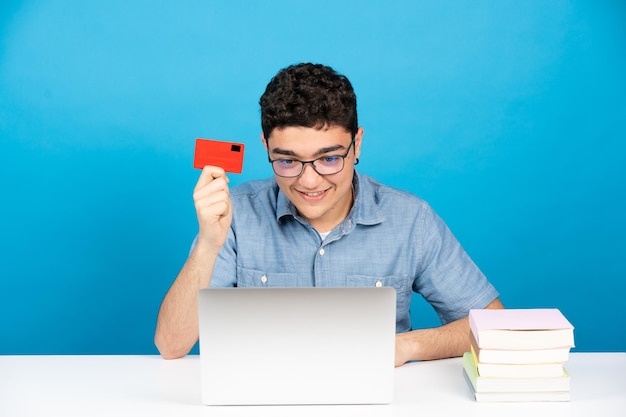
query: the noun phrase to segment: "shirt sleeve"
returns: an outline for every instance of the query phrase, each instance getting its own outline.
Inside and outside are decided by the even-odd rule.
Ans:
[[[424,297],[433,307],[441,320],[444,324],[467,316],[471,308],[483,308],[500,295],[468,255],[442,219],[434,212],[430,206],[426,205],[423,220],[420,224],[421,230],[418,236],[423,240],[416,247],[421,248],[420,258],[421,266],[419,273],[413,284],[413,289]]]
[[[236,259],[235,238],[231,227],[229,231],[227,238],[219,253],[215,263],[211,280],[210,287],[232,287],[236,286]],[[197,243],[197,235],[191,245],[190,254]]]

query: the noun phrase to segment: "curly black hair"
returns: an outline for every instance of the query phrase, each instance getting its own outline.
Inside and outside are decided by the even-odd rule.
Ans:
[[[267,141],[274,129],[295,126],[316,128],[321,129],[327,126],[340,126],[351,132],[352,136],[356,135],[358,127],[356,103],[356,96],[348,78],[338,73],[330,67],[319,64],[303,63],[284,68],[270,81],[260,99],[262,130]]]

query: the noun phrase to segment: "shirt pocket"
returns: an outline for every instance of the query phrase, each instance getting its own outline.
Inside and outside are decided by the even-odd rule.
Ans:
[[[237,270],[237,287],[270,287],[277,288],[298,287],[298,275],[295,273],[281,273],[238,267]]]
[[[396,291],[397,303],[397,307],[400,312],[409,307],[411,293],[408,283],[408,274],[397,274],[399,275],[381,276],[353,275],[348,275],[346,278],[346,287],[393,287]]]
[[[397,293],[407,292],[408,288],[407,280],[408,276],[406,273],[401,275],[381,276],[353,275],[348,275],[346,278],[346,287],[394,287]]]

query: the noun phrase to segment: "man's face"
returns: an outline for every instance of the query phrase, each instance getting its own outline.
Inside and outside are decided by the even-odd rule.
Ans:
[[[299,214],[308,221],[319,232],[328,232],[346,218],[353,204],[352,183],[355,162],[360,153],[363,130],[359,128],[353,145],[345,159],[343,169],[338,173],[324,176],[317,173],[311,164],[305,164],[301,174],[293,178],[286,178],[275,175],[277,183],[281,190],[297,208]],[[347,152],[352,140],[351,133],[339,126],[333,126],[320,129],[301,127],[288,127],[273,130],[267,141],[261,136],[271,159],[289,159],[303,161],[310,161],[321,157],[342,156]]]

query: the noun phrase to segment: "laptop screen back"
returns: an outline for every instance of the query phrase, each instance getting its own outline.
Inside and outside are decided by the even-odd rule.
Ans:
[[[217,405],[308,404],[371,404],[390,403],[393,398],[395,339],[395,289],[387,287],[377,288],[209,288],[199,291],[200,349],[203,403]]]

